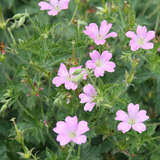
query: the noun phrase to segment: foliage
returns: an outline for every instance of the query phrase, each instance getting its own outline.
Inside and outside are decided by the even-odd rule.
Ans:
[[[160,15],[159,11],[160,5],[159,0],[145,1],[147,0],[125,0],[80,0],[70,0],[69,9],[62,11],[56,16],[48,16],[47,11],[40,11],[38,4],[39,0],[1,0],[0,7],[0,41],[5,44],[5,55],[0,55],[0,118],[0,160],[26,159],[55,160],[63,160],[68,158],[71,160],[152,160],[158,160],[160,155],[160,89],[160,54],[157,50],[160,45],[160,40],[159,36],[160,30]],[[65,63],[68,68],[77,65],[84,65],[89,58],[88,53],[91,52],[90,45],[101,53],[105,50],[109,50],[113,55],[112,59],[116,64],[115,72],[111,73],[105,73],[105,77],[99,78],[91,77],[102,96],[102,102],[91,112],[84,112],[84,105],[80,103],[79,95],[82,91],[83,86],[89,82],[92,83],[90,79],[86,81],[82,81],[76,91],[68,91],[62,86],[58,88],[52,84],[52,79],[57,75],[57,71],[60,63]],[[73,116],[77,115],[80,120],[84,120],[88,122],[90,130],[87,134],[87,143],[80,145],[81,146],[69,144],[62,148],[56,140],[56,135],[52,130],[55,126],[57,121],[64,120],[67,115]],[[141,134],[131,131],[124,134],[117,130],[117,123],[114,119],[117,110],[121,109],[126,110],[127,106],[131,101],[135,104],[140,104],[140,108],[146,109],[150,119],[146,122],[147,130]],[[132,52],[129,47],[129,41],[125,34],[128,30],[136,30],[137,24],[146,25],[148,30],[156,30],[156,36],[154,42],[155,46],[152,50]],[[98,46],[82,32],[89,23],[93,22],[99,25],[104,19],[113,24],[112,30],[118,32],[118,37],[113,39],[108,39],[104,46]]]

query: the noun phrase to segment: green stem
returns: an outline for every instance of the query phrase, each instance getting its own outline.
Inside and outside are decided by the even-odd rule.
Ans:
[[[12,40],[14,45],[16,45],[16,41],[12,33],[10,28],[8,28],[8,31]]]
[[[123,28],[125,28],[125,24],[124,19],[122,14],[122,10],[119,6],[119,12],[120,18]],[[123,30],[123,32],[124,32],[124,31]]]
[[[78,4],[77,4],[73,14],[71,19],[68,25],[72,25],[71,24],[77,12],[78,8]]]
[[[71,154],[73,150],[74,146],[74,144],[71,144],[71,146],[69,150],[69,153],[66,159],[66,160],[70,160]]]
[[[78,147],[78,154],[77,157],[78,155],[78,160],[80,160],[80,144]]]
[[[23,111],[24,109],[24,111],[27,115],[33,119],[34,119],[33,115],[30,113],[29,112],[20,102],[17,97],[17,102],[19,106],[20,106]]]

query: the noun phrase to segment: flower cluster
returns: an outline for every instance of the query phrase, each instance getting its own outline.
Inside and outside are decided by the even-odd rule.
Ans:
[[[53,78],[52,82],[57,88],[63,84],[67,90],[75,90],[78,88],[78,84],[83,80],[87,79],[88,74],[92,74],[92,71],[96,78],[103,77],[105,72],[114,72],[115,70],[116,64],[111,61],[112,55],[113,54],[106,50],[104,50],[101,55],[97,50],[93,50],[89,55],[91,59],[86,62],[85,65],[86,68],[82,68],[82,66],[71,67],[68,72],[66,65],[62,63],[60,65],[57,76]],[[87,138],[84,134],[85,132],[89,131],[88,124],[86,121],[82,121],[78,122],[77,116],[71,117],[67,116],[64,121],[58,121],[55,128],[52,130],[58,134],[57,141],[63,146],[69,143],[69,142],[73,142],[77,144],[81,144],[86,142]],[[122,121],[118,125],[117,129],[123,133],[128,132],[131,128],[136,131],[140,133],[144,132],[146,130],[146,126],[143,122],[150,118],[146,115],[146,110],[139,110],[139,104],[134,105],[132,102],[128,106],[128,114],[122,110],[118,110],[116,114],[115,120]],[[132,51],[136,51],[140,48],[145,49],[153,49],[154,44],[150,42],[155,36],[155,31],[147,31],[147,27],[138,25],[136,32],[130,31],[126,32],[126,36],[131,39],[129,44]],[[112,24],[107,22],[105,19],[101,23],[99,30],[97,23],[90,23],[87,27],[86,25],[83,33],[93,40],[96,45],[105,45],[107,39],[111,37],[115,38],[119,35],[115,32],[110,32],[111,27],[112,29]],[[89,83],[84,86],[83,91],[79,96],[80,100],[80,103],[85,103],[84,107],[84,111],[92,111],[97,102],[98,93],[96,87],[92,84]],[[58,14],[62,10],[67,9],[69,4],[69,0],[49,0],[49,2],[40,2],[39,5],[41,8],[41,10],[48,10],[48,14],[54,16]]]

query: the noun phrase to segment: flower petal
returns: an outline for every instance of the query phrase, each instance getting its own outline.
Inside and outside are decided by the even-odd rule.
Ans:
[[[97,77],[98,77],[102,76],[103,78],[104,74],[104,70],[103,67],[96,67],[94,71],[94,75]]]
[[[115,38],[113,37],[117,37],[117,33],[115,32],[111,32],[104,37],[106,39],[111,37]]]
[[[134,118],[137,114],[139,110],[139,104],[133,105],[135,104],[131,103],[128,105],[128,113],[129,117],[130,117]]]
[[[139,122],[137,123],[142,122],[143,122],[149,119],[149,116],[146,115],[146,111],[144,110],[142,110],[138,112],[136,118],[136,122]]]
[[[70,142],[71,142],[71,138],[68,137],[70,136],[65,135],[61,135],[61,134],[57,136],[56,140],[61,143],[59,144],[62,146],[64,146]]]
[[[66,66],[62,63],[61,62],[58,72],[58,76],[62,77],[66,77],[68,74],[68,72]]]
[[[153,39],[154,37],[155,39],[155,32],[154,31],[150,31],[148,32],[147,33],[147,34],[145,38],[146,41],[149,41]]]
[[[89,131],[88,124],[86,121],[80,121],[78,125],[76,133],[78,134],[76,135],[80,135],[88,131]]]
[[[140,46],[144,49],[152,49],[154,45],[153,43],[149,42],[147,43],[146,43],[142,46]]]
[[[109,61],[112,57],[112,53],[111,53],[107,51],[103,51],[101,56],[101,60],[102,59],[106,61]]]
[[[53,78],[52,83],[56,85],[56,87],[58,87],[63,84],[65,80],[63,79],[65,78],[61,77],[57,76],[58,77]]]
[[[86,103],[84,107],[84,111],[89,111],[90,113],[93,109],[93,107],[97,104],[95,103]]]
[[[89,84],[87,85],[83,88],[84,93],[89,96],[92,97],[92,96],[96,96],[96,91],[93,85]]]
[[[74,142],[77,144],[79,144],[86,143],[87,139],[88,138],[84,135],[81,135],[77,137],[72,140]]]
[[[100,35],[104,36],[108,33],[112,26],[112,24],[107,24],[107,22],[108,21],[104,20],[101,22],[100,29],[100,33],[99,31]]]
[[[117,66],[116,65],[114,62],[108,62],[104,64],[104,70],[110,72],[114,72],[115,70],[113,69]]]
[[[82,68],[82,66],[77,66],[79,67],[71,67],[69,70],[69,74],[73,74],[76,70],[78,70]]]
[[[54,16],[58,14],[60,12],[57,10],[53,10],[53,9],[49,11],[48,10],[48,15],[50,15]]]
[[[116,113],[115,121],[116,120],[123,121],[127,122],[128,121],[128,117],[127,113],[122,110],[118,110]]]
[[[77,129],[78,125],[78,121],[77,116],[72,117],[68,116],[65,118],[65,121],[70,130],[73,131]]]
[[[131,128],[131,125],[126,122],[121,122],[117,125],[119,126],[117,127],[119,131],[122,131],[124,133],[128,132]]]
[[[51,10],[53,8],[49,3],[45,2],[43,2],[43,1],[37,4],[41,7],[40,10]]]
[[[52,129],[54,130],[53,131],[59,134],[67,134],[68,132],[68,128],[65,122],[63,121],[59,121],[56,123],[56,127]]]
[[[140,133],[141,133],[146,130],[146,126],[142,123],[137,123],[133,125],[132,124],[132,128],[136,131]]]
[[[69,1],[71,0],[62,0],[60,1],[59,2],[60,8],[63,9],[68,9]]]
[[[79,96],[80,100],[81,99],[80,103],[87,103],[92,101],[92,98],[88,96],[85,94],[81,93]]]
[[[130,31],[129,30],[126,34],[127,37],[130,38],[136,38],[136,34],[134,32]]]
[[[91,60],[88,60],[85,65],[86,65],[86,67],[90,69],[94,69],[96,67],[95,63]]]
[[[96,50],[92,51],[94,52],[89,53],[92,60],[96,61],[96,60],[100,58],[100,55],[98,51]]]
[[[78,86],[77,84],[71,81],[67,81],[63,82],[65,83],[65,88],[68,90],[73,89],[71,90],[76,90]]]

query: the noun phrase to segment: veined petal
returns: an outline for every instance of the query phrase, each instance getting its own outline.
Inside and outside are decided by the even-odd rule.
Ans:
[[[68,128],[65,122],[63,121],[59,121],[56,123],[56,127],[52,129],[54,130],[53,131],[59,134],[67,134],[68,132]]]
[[[140,133],[141,133],[146,130],[146,126],[142,123],[137,123],[133,125],[132,124],[132,128],[136,131]]]
[[[104,37],[106,39],[111,37],[115,38],[113,37],[117,37],[117,33],[115,32],[111,32]]]
[[[88,138],[84,135],[79,135],[81,136],[78,136],[71,140],[75,143],[78,144],[86,143],[87,139]]]
[[[77,116],[72,117],[68,116],[65,118],[65,120],[66,124],[71,131],[73,131],[77,129],[78,125],[78,121]]]
[[[58,14],[59,10],[55,10],[53,9],[49,11],[48,10],[48,15],[50,15],[54,16]]]
[[[54,8],[49,4],[49,3],[41,1],[41,2],[37,4],[41,7],[40,10],[50,10]]]
[[[91,59],[95,61],[100,58],[100,55],[98,51],[96,50],[92,51],[94,52],[89,53],[89,54],[91,58]]]
[[[131,128],[131,125],[126,122],[120,122],[118,125],[118,130],[123,132],[124,133],[128,132]]]
[[[63,77],[55,76],[57,77],[53,78],[52,83],[56,85],[56,87],[58,87],[64,83],[65,81]]]
[[[89,131],[88,124],[86,121],[80,121],[79,123],[76,131],[77,135],[80,135],[88,131]]]
[[[154,46],[154,44],[150,42],[146,42],[145,44],[141,46],[143,49],[152,49]]]
[[[96,67],[95,63],[91,60],[88,60],[85,65],[86,65],[86,67],[90,69],[94,69]]]
[[[87,103],[92,101],[92,98],[83,93],[82,92],[79,96],[80,100],[81,99],[80,103]]]
[[[127,122],[128,121],[128,117],[127,113],[122,110],[118,110],[116,114],[115,120],[123,121]]]
[[[94,75],[97,77],[104,76],[104,68],[102,67],[96,67],[94,70]]]
[[[93,109],[93,107],[97,104],[95,103],[86,103],[84,107],[84,111],[89,111],[90,113]]]
[[[126,34],[127,37],[130,38],[136,38],[137,37],[135,33],[131,31],[128,31]]]
[[[60,145],[63,146],[64,146],[70,142],[71,142],[71,138],[68,137],[70,136],[64,135],[59,134],[56,139],[59,143],[60,141]]]
[[[153,39],[154,37],[155,39],[155,32],[154,31],[150,31],[148,32],[147,33],[147,34],[145,38],[146,41],[149,41]]]
[[[68,71],[66,67],[63,63],[61,63],[58,71],[58,76],[62,77],[66,77],[68,75]]]
[[[136,120],[137,123],[143,122],[149,119],[149,116],[146,115],[146,111],[144,110],[141,110],[137,113]]]
[[[106,62],[103,66],[104,70],[108,72],[114,72],[115,71],[114,67],[115,69],[116,65],[114,62]]]
[[[101,57],[102,60],[109,61],[112,57],[112,53],[111,53],[107,51],[103,51]]]
[[[84,93],[87,95],[91,97],[96,95],[96,91],[93,85],[90,84],[86,85],[83,89]]]
[[[132,103],[131,102],[128,106],[128,113],[129,117],[133,117],[131,118],[135,117],[135,116],[139,111],[139,104],[135,104],[135,105]]]

